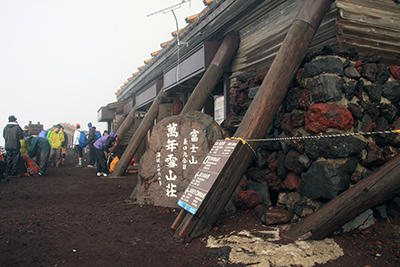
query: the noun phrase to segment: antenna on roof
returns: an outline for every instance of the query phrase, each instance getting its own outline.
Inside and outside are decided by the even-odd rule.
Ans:
[[[186,3],[187,2],[191,3],[191,0],[181,0],[181,3],[171,6],[167,8],[162,9],[156,12],[152,13],[146,16],[148,17],[156,14],[161,13],[165,14],[169,12],[172,12],[173,15],[176,23],[177,33],[176,31],[177,47],[177,64],[176,79],[177,85],[181,85],[182,86],[179,81],[179,76],[180,48],[181,45],[185,45],[188,46],[188,43],[186,42],[181,42],[179,36],[179,30],[178,21],[176,16],[174,10],[181,8],[182,4]]]
[[[181,45],[185,45],[188,46],[188,44],[184,42],[180,42],[179,35],[179,30],[178,21],[175,14],[174,10],[181,8],[182,4],[186,3],[187,2],[191,3],[191,0],[181,0],[181,3],[176,4],[167,8],[165,8],[155,12],[148,15],[146,16],[148,17],[156,14],[161,13],[165,14],[169,12],[172,12],[173,15],[176,23],[177,31],[176,38],[177,36],[178,49]]]
[[[172,11],[176,9],[179,9],[182,5],[183,4],[187,2],[191,2],[191,0],[182,0],[181,3],[176,4],[172,6],[162,9],[153,13],[147,15],[147,17],[160,13],[163,13],[164,14],[168,12]]]

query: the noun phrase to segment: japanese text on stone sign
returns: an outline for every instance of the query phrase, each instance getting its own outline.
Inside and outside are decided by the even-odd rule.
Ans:
[[[181,166],[183,170],[187,170],[188,164],[193,165],[197,165],[200,163],[197,159],[196,154],[199,148],[197,144],[199,140],[199,130],[193,129],[190,131],[188,136],[181,136],[178,130],[178,123],[171,123],[167,125],[166,137],[167,135],[167,141],[165,145],[165,155],[163,159],[161,152],[156,152],[156,158],[157,176],[160,186],[163,187],[163,180],[165,180],[166,196],[169,197],[177,197],[177,185],[176,183],[177,177],[176,173],[177,167]],[[162,174],[162,164],[168,168],[168,173]]]

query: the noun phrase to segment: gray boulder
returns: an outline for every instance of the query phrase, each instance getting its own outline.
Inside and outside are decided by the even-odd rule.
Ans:
[[[315,160],[320,157],[329,158],[345,158],[356,155],[362,151],[367,145],[367,143],[360,139],[352,136],[347,137],[339,138],[325,138],[305,139],[304,144],[305,152],[308,157]],[[331,134],[336,134],[336,132],[332,132]]]
[[[300,192],[301,196],[305,196],[313,199],[317,199],[321,198],[331,200],[349,188],[352,175],[356,169],[358,164],[358,159],[354,157],[346,160],[328,160],[326,159],[315,161],[306,172],[301,174],[301,187]]]

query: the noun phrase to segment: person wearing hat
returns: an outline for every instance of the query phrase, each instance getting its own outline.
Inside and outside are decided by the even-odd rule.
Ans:
[[[31,131],[30,133],[29,127],[30,126],[26,125],[24,127],[23,133],[24,131],[24,137],[28,137],[31,136]]]
[[[14,115],[8,116],[8,123],[3,130],[3,137],[5,141],[5,149],[7,152],[7,168],[9,177],[16,177],[18,173],[18,164],[20,151],[19,151],[21,147],[20,140],[24,138],[23,131],[19,125]]]

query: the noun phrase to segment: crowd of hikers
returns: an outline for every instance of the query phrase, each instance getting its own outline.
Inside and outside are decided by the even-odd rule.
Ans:
[[[44,176],[48,166],[58,168],[65,164],[65,158],[68,153],[67,148],[72,148],[74,158],[78,159],[77,167],[83,167],[83,156],[84,150],[89,150],[89,164],[85,167],[97,169],[97,176],[106,176],[110,175],[109,164],[110,149],[117,143],[117,137],[115,133],[106,131],[100,133],[92,123],[88,123],[88,131],[84,131],[78,122],[75,126],[76,129],[72,138],[72,145],[68,141],[68,136],[64,128],[60,123],[47,130],[43,130],[37,135],[32,135],[30,131],[29,126],[25,126],[23,131],[19,125],[16,116],[12,115],[8,117],[8,122],[3,131],[3,137],[5,141],[5,148],[0,150],[0,181],[6,181],[10,178],[24,176]]]

